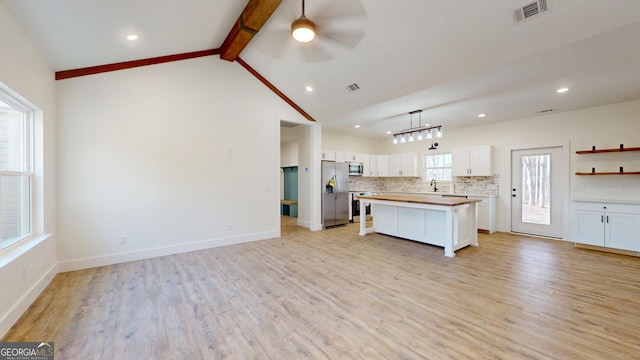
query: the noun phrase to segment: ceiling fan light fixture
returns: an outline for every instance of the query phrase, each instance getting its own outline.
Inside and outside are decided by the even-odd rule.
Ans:
[[[311,41],[315,38],[316,34],[316,28],[314,23],[303,15],[293,22],[291,26],[291,35],[293,39],[297,41],[302,43],[306,43]]]

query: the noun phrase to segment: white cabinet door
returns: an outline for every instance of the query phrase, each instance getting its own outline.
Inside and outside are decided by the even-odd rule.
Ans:
[[[335,154],[335,160],[336,162],[345,163],[346,161],[346,153],[343,151],[336,151]]]
[[[470,175],[475,176],[493,176],[492,146],[481,146],[479,147],[471,147],[469,150],[469,161]]]
[[[377,165],[377,155],[369,155],[369,176],[373,177],[378,176]]]
[[[482,201],[477,203],[477,225],[478,229],[489,230],[489,214],[488,199],[477,199]]]
[[[613,248],[634,251],[640,251],[640,214],[607,212],[604,214],[605,230],[605,246]]]
[[[598,246],[605,246],[604,235],[605,230],[604,213],[595,211],[585,210],[581,210],[575,209],[574,214],[575,227],[574,230],[574,242],[579,243]]]
[[[393,206],[377,205],[373,205],[373,216],[375,223],[375,231],[379,233],[388,234],[388,235],[397,236],[398,230],[398,211],[399,207]]]
[[[469,176],[469,148],[461,148],[459,149],[451,149],[452,159],[452,176]]]
[[[356,153],[349,152],[345,152],[346,162],[358,162]]]
[[[493,176],[493,167],[492,146],[488,145],[486,146],[482,146],[466,148],[452,149],[452,176]]]
[[[496,196],[490,196],[487,197],[483,196],[469,196],[470,199],[474,199],[481,200],[481,202],[477,203],[477,225],[478,229],[485,230],[492,234],[496,231],[497,213]]]
[[[377,176],[386,177],[390,176],[390,168],[389,170],[390,162],[389,155],[378,155],[376,156],[377,160]]]
[[[405,154],[402,154],[402,176],[408,176],[413,177],[418,176],[418,157],[417,153],[409,153]]]
[[[402,155],[400,154],[389,155],[389,176],[402,176]]]
[[[321,160],[331,161],[335,161],[336,159],[336,152],[332,150],[322,150],[321,155]]]
[[[426,209],[420,209],[400,207],[398,210],[398,236],[404,238],[424,242],[426,239]]]
[[[367,154],[357,154],[357,161],[363,164],[363,176],[367,177],[370,176],[370,156]]]

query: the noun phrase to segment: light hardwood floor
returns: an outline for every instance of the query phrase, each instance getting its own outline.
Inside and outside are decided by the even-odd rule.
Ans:
[[[461,249],[454,258],[445,258],[442,248],[376,234],[359,238],[357,224],[312,233],[284,217],[281,238],[59,274],[2,341],[56,341],[56,359],[356,359],[368,358],[383,359],[640,359],[640,262],[638,258],[574,248],[570,243],[499,233],[479,236],[480,246]]]

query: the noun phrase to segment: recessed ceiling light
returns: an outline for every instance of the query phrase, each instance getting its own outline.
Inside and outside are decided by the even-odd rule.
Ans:
[[[391,131],[387,131],[386,134],[392,134],[392,132]]]
[[[360,128],[360,125],[356,125],[353,127],[357,128]]]
[[[477,115],[479,118],[483,118],[487,116],[486,115],[485,113],[482,113]]]
[[[557,93],[564,93],[568,91],[570,89],[566,87],[562,87],[564,88],[559,88],[557,91]]]
[[[134,34],[131,34],[126,36],[126,39],[130,41],[133,41],[138,39],[138,35]]]
[[[307,92],[312,92],[313,90],[314,89],[310,86],[306,86],[305,88]]]

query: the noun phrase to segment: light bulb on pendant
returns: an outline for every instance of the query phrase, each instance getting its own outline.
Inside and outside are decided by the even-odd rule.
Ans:
[[[406,143],[406,139],[404,133],[402,136],[401,134],[400,143]]]
[[[436,138],[442,138],[442,128],[438,128],[436,132]]]
[[[397,144],[398,142],[397,136],[394,135],[393,138],[393,144]]]
[[[295,20],[291,25],[291,35],[293,39],[297,41],[302,43],[306,43],[311,41],[315,38],[316,32],[316,28],[314,23],[305,16],[305,4],[304,0],[302,2],[302,13],[301,17]]]
[[[408,138],[408,142],[414,142],[414,133],[410,133]]]
[[[417,136],[417,140],[420,141],[422,141],[424,139],[423,135],[423,131],[419,131]]]
[[[428,129],[427,131],[427,135],[426,138],[428,139],[432,139],[433,137],[432,129]]]

